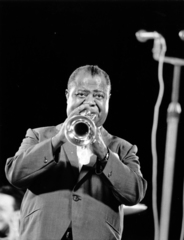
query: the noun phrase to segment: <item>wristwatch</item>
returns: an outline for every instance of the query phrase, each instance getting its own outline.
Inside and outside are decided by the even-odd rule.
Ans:
[[[109,156],[109,149],[107,147],[107,152],[103,160],[102,161],[102,162],[106,162],[108,160]]]

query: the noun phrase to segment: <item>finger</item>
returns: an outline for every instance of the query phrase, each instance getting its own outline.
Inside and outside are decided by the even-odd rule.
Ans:
[[[75,115],[79,115],[79,111],[77,107],[76,109],[75,109],[69,114],[68,118],[70,118]]]
[[[89,109],[89,105],[87,104],[83,104],[78,108],[79,114],[84,111]]]
[[[72,111],[69,115],[69,117],[72,117],[74,115],[78,115],[82,112],[88,109],[89,108],[88,104],[83,104],[81,105]]]
[[[90,143],[93,144],[97,141],[96,138]]]

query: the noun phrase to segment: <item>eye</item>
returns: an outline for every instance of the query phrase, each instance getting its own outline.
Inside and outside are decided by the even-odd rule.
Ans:
[[[80,98],[82,98],[86,97],[86,94],[82,92],[78,92],[77,94],[76,92],[76,96]]]
[[[104,98],[104,95],[102,94],[95,94],[95,98],[100,100]]]

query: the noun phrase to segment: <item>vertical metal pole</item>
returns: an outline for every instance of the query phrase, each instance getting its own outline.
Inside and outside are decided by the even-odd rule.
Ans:
[[[167,129],[166,142],[165,157],[164,170],[163,179],[162,196],[161,209],[160,232],[160,240],[168,240],[169,229],[170,217],[171,204],[172,196],[173,181],[175,161],[175,154],[177,138],[177,134],[179,118],[181,111],[181,107],[179,103],[178,104],[179,93],[180,71],[181,66],[175,65],[174,68],[173,84],[172,89],[172,93],[171,102],[169,105],[167,112]]]

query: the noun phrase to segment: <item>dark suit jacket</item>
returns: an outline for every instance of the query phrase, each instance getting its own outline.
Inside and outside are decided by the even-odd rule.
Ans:
[[[61,125],[55,127],[46,127],[28,130],[26,136],[14,157],[7,159],[5,170],[7,178],[11,184],[19,188],[27,189],[22,203],[21,210],[20,240],[60,240],[72,221],[73,240],[110,240],[121,239],[123,228],[123,204],[130,205],[136,204],[143,199],[147,187],[147,183],[142,176],[137,155],[137,147],[122,139],[111,135],[103,128],[101,130],[104,141],[109,149],[110,155],[107,164],[101,173],[97,173],[96,169],[98,162],[95,155],[92,156],[89,164],[83,166],[79,173],[76,151],[76,147],[68,142],[61,146],[53,156],[51,138],[57,134]]]

